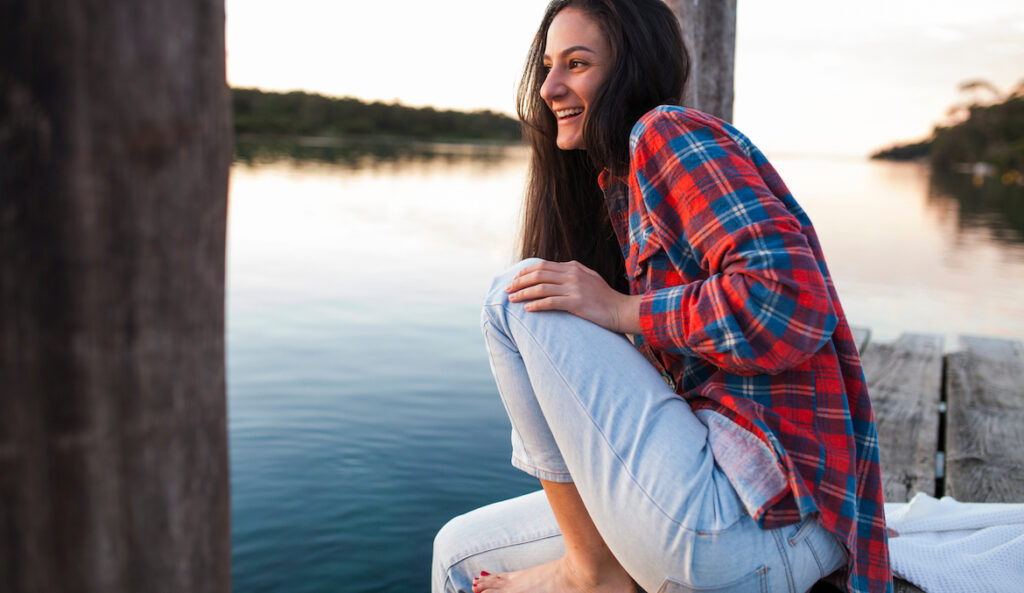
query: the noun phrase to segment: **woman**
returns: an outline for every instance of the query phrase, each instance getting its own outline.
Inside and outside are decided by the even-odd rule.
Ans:
[[[543,491],[480,509],[450,521],[435,539],[434,591],[515,592],[572,591],[805,591],[826,575],[848,591],[891,591],[875,429],[858,356],[811,223],[757,147],[730,125],[694,110],[677,107],[689,64],[674,15],[658,0],[557,0],[550,5],[533,44],[520,89],[520,117],[533,151],[525,214],[523,256],[531,257],[496,279],[484,307],[483,326],[495,378],[512,425],[513,465],[540,479]]]

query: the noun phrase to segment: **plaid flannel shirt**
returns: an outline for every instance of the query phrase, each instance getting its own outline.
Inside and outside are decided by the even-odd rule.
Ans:
[[[693,409],[715,411],[764,442],[775,455],[787,485],[752,515],[764,529],[793,524],[812,513],[848,547],[849,561],[841,583],[853,592],[892,592],[875,425],[859,357],[812,224],[763,154],[742,133],[723,121],[688,108],[661,106],[645,114],[635,125],[630,136],[630,171],[625,180],[602,171],[599,180],[624,257],[631,293],[643,295],[640,313],[642,334],[633,341],[655,366],[666,372]]]

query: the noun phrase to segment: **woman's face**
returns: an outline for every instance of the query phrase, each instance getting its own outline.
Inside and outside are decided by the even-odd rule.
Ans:
[[[543,61],[547,74],[540,91],[541,96],[557,119],[557,146],[564,150],[584,148],[582,132],[582,124],[586,110],[609,74],[613,58],[610,46],[597,22],[576,7],[569,7],[560,11],[554,18],[548,30]]]

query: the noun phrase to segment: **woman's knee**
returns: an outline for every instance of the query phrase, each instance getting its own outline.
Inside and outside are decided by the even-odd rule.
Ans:
[[[481,323],[484,333],[488,333],[487,326],[496,326],[499,334],[506,333],[507,329],[503,320],[506,311],[511,307],[516,306],[521,307],[523,303],[512,303],[508,298],[508,294],[505,289],[512,281],[518,272],[529,265],[543,261],[538,258],[529,258],[519,262],[495,277],[485,299],[481,316]]]
[[[487,303],[492,304],[499,301],[503,301],[507,300],[507,295],[505,289],[512,281],[517,273],[528,266],[545,260],[538,258],[527,258],[515,264],[496,276],[493,280],[488,294]]]

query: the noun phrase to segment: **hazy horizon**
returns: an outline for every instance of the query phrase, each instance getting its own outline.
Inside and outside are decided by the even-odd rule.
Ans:
[[[951,1],[902,0],[898,3],[873,0],[842,6],[799,0],[777,0],[770,4],[738,0],[734,123],[766,152],[860,157],[884,146],[926,138],[952,105],[964,99],[957,86],[966,80],[985,79],[1005,93],[1024,78],[1024,7],[1014,0],[977,0],[968,7]],[[269,0],[227,0],[228,81],[233,85],[273,91],[301,90],[334,96],[464,111],[487,109],[514,116],[514,92],[525,54],[548,1],[520,0],[514,10],[474,0],[439,0],[431,3],[397,0],[385,3],[327,2],[323,0],[296,0],[285,11]]]

